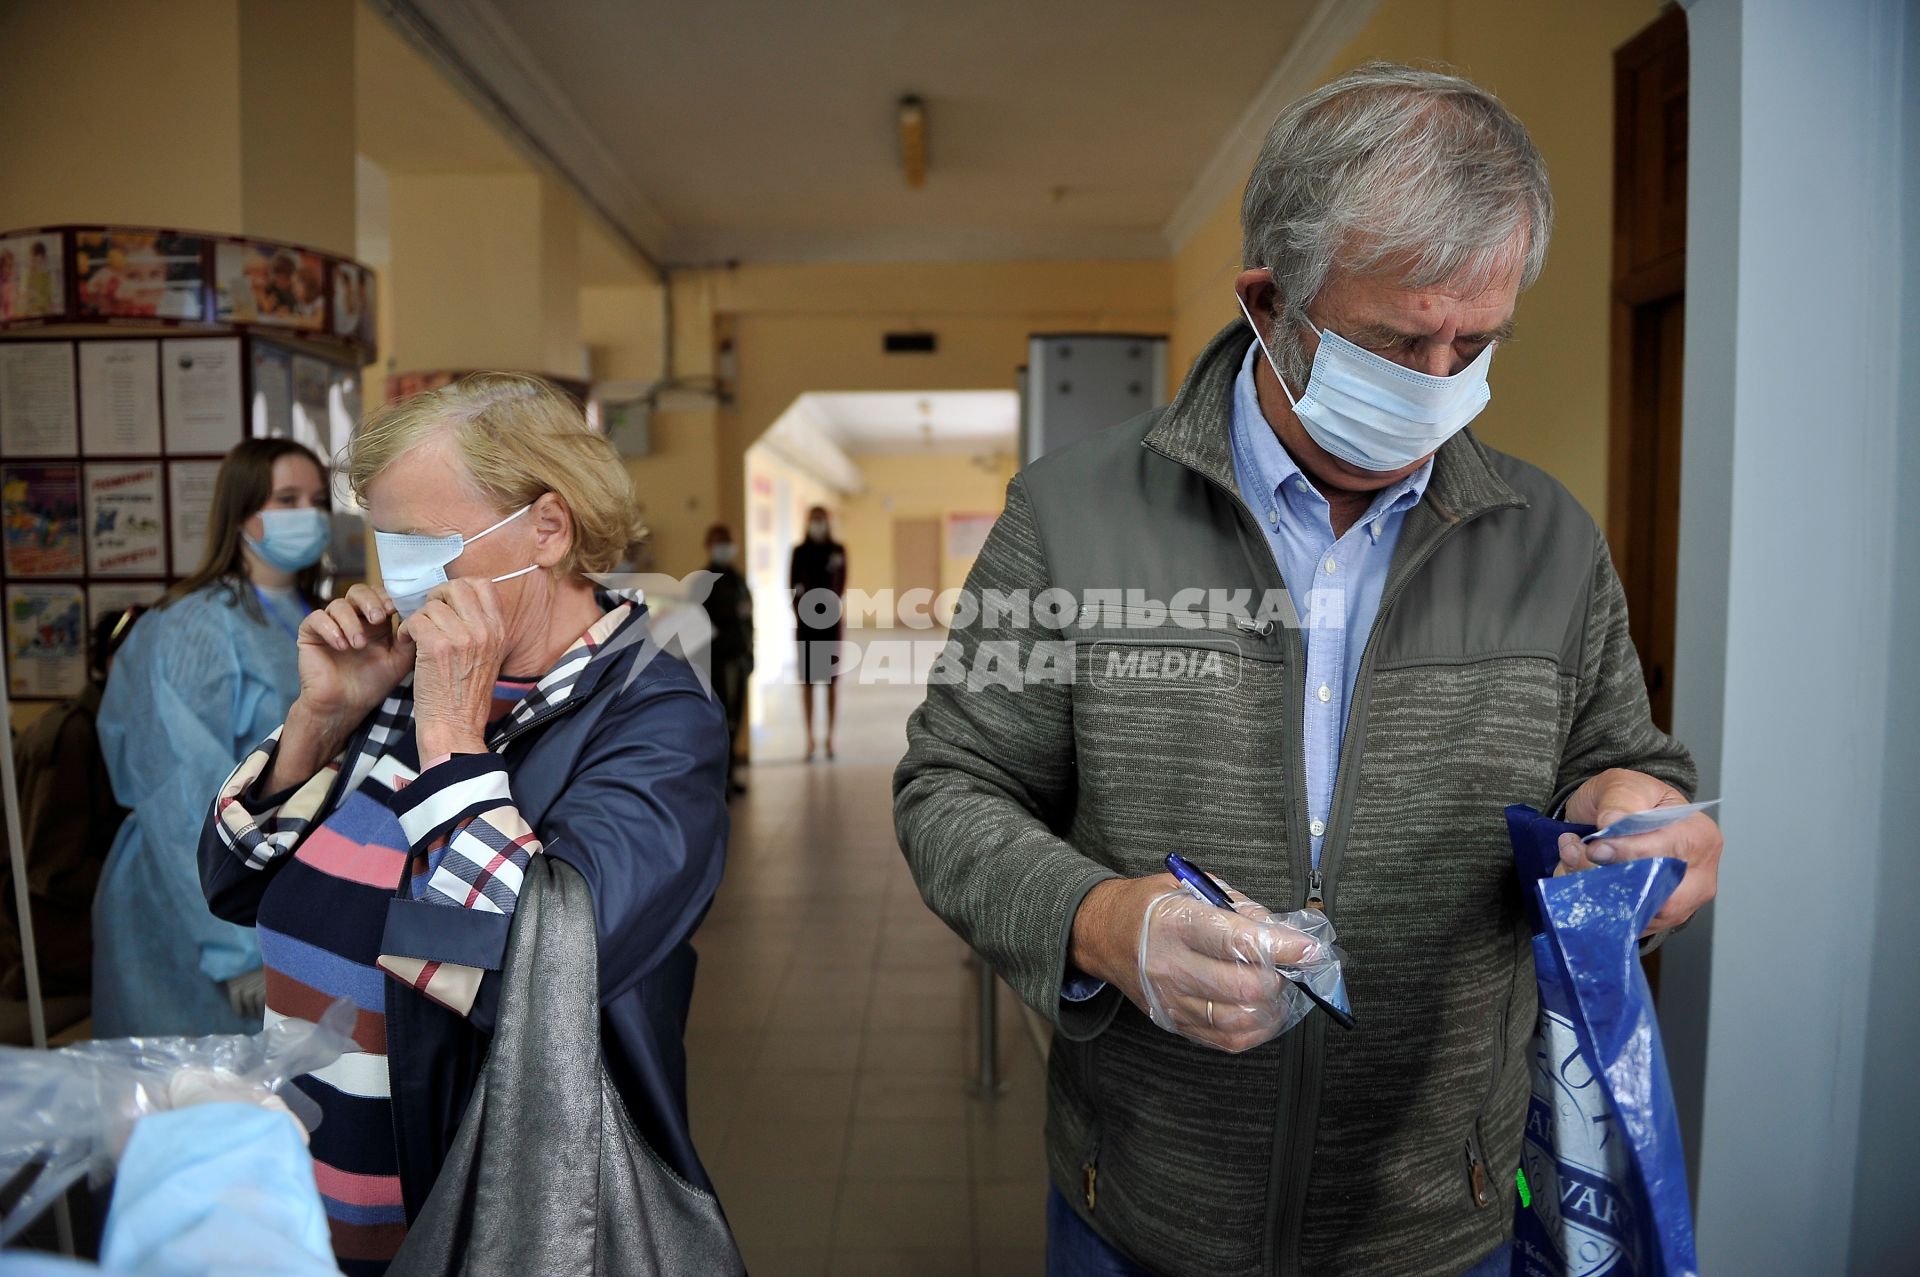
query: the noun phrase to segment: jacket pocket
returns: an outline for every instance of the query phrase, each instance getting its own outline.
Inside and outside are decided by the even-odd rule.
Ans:
[[[1504,997],[1497,999],[1492,1007],[1493,1021],[1490,1034],[1490,1053],[1487,1071],[1487,1086],[1467,1135],[1464,1152],[1468,1193],[1475,1206],[1483,1209],[1505,1201],[1499,1173],[1488,1160],[1488,1152],[1508,1066],[1509,1032],[1515,981],[1520,970],[1515,964]]]

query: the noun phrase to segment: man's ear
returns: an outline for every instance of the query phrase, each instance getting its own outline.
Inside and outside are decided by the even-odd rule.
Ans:
[[[571,513],[563,500],[555,493],[549,492],[536,499],[528,515],[536,538],[535,559],[543,568],[551,568],[559,564],[571,548],[574,537]]]
[[[1277,291],[1274,285],[1271,271],[1266,268],[1249,268],[1241,272],[1235,279],[1235,289],[1248,310],[1257,321],[1267,319],[1274,311],[1278,303]]]

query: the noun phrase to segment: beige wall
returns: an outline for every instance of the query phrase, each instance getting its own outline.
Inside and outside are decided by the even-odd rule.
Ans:
[[[242,228],[246,233],[287,240],[350,257],[356,250],[355,165],[355,23],[358,0],[303,0],[296,6],[277,0],[239,0],[240,151]]]
[[[1518,340],[1495,356],[1492,403],[1474,427],[1486,442],[1540,465],[1564,482],[1598,520],[1605,517],[1612,164],[1612,51],[1656,18],[1659,0],[1593,0],[1589,3],[1539,3],[1535,0],[1384,0],[1361,33],[1331,61],[1327,78],[1372,58],[1443,61],[1498,93],[1526,124],[1546,159],[1555,194],[1558,222],[1544,275],[1520,303]],[[1241,263],[1237,190],[1174,255],[1174,366],[1183,371],[1214,331],[1237,316],[1230,284]]]
[[[389,223],[392,263],[385,282],[391,290],[392,341],[386,347],[397,371],[480,368],[581,376],[579,301],[575,239],[578,221],[572,201],[551,178],[527,173],[394,173],[389,178]]]
[[[0,228],[71,222],[113,222],[268,236],[345,254],[354,250],[353,159],[354,133],[353,0],[306,0],[296,7],[269,0],[178,0],[161,10],[123,0],[65,0],[61,3],[0,4],[0,50],[8,51],[0,84],[0,120],[6,124],[7,149],[0,170]]]
[[[958,556],[947,553],[945,519],[952,514],[997,514],[1003,507],[1005,488],[1017,468],[1012,439],[1003,449],[971,453],[857,454],[853,456],[866,484],[864,491],[840,503],[836,537],[847,547],[849,588],[875,592],[896,587],[893,559],[893,524],[896,519],[934,517],[942,521],[941,589],[961,587],[973,565],[973,555]]]

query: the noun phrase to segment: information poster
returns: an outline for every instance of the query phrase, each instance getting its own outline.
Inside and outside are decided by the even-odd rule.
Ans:
[[[224,453],[245,437],[241,341],[236,338],[170,339],[161,343],[162,395],[169,451],[175,454]]]
[[[314,451],[324,462],[332,456],[329,394],[332,367],[324,361],[301,355],[294,355],[291,364],[293,439]]]
[[[62,316],[65,307],[63,243],[58,233],[28,233],[0,238],[0,324],[18,321]]]
[[[321,331],[325,321],[325,259],[318,254],[288,247],[260,243],[220,242],[216,254],[216,314],[218,321],[270,325],[306,331]]]
[[[88,455],[117,456],[158,454],[162,451],[158,359],[158,344],[152,340],[83,342],[79,351],[81,420],[84,450]]]
[[[74,345],[70,342],[10,342],[0,345],[0,454],[9,459],[50,456],[71,456],[79,453],[74,371]]]
[[[255,341],[252,348],[253,395],[252,416],[252,437],[293,438],[293,407],[292,356],[288,350]]]
[[[205,549],[205,538],[213,497],[216,476],[220,465],[219,461],[176,461],[168,464],[168,500],[171,529],[171,550],[176,575],[188,575],[201,562]]]
[[[87,628],[89,636],[104,615],[123,611],[132,606],[150,607],[162,597],[167,587],[160,581],[149,582],[111,583],[91,583],[87,589]]]
[[[149,232],[106,231],[75,233],[75,275],[78,285],[80,316],[85,317],[159,317],[202,320],[205,314],[204,238],[194,236]]]
[[[3,526],[5,571],[8,576],[45,576],[78,575],[84,572],[81,530],[80,467],[75,464],[16,464],[0,467],[0,522]]]
[[[91,463],[85,467],[86,528],[86,553],[90,574],[118,576],[165,576],[166,565],[161,503],[161,467],[158,462],[129,464]]]
[[[8,683],[10,696],[30,698],[62,698],[79,694],[86,682],[84,595],[78,584],[9,584],[4,595]]]

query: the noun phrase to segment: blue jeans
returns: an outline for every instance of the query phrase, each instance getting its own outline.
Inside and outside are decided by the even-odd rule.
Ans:
[[[1056,1188],[1050,1188],[1047,1209],[1046,1277],[1152,1277],[1151,1273],[1113,1248],[1077,1215]],[[1511,1245],[1503,1245],[1464,1273],[1460,1277],[1508,1277],[1512,1264]]]

